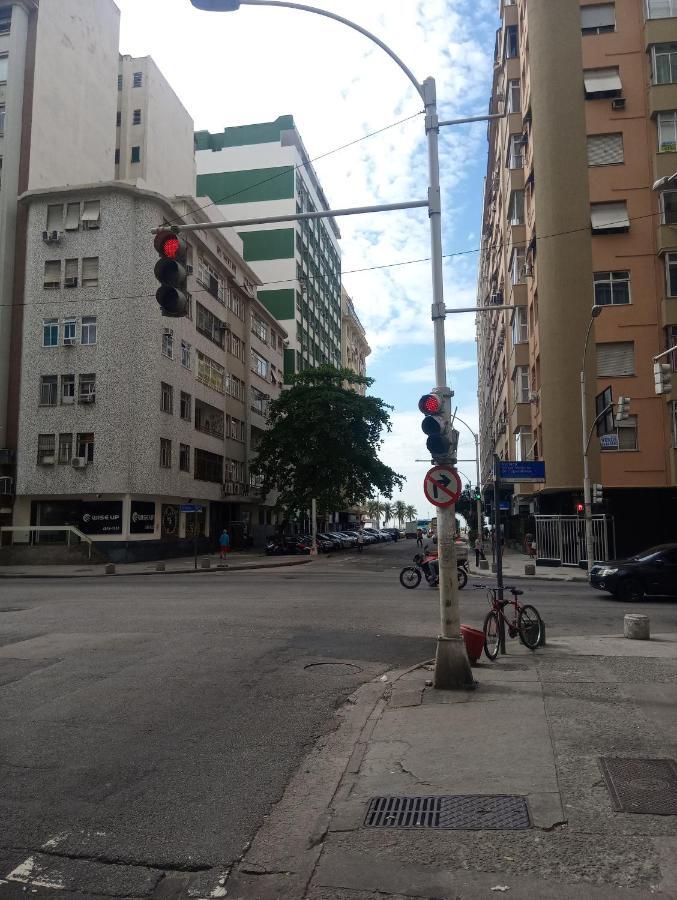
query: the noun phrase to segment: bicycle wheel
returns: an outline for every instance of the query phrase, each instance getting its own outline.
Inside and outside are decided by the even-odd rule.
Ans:
[[[466,586],[467,582],[467,574],[463,568],[459,567],[457,570],[458,576],[458,585],[460,591]]]
[[[420,584],[421,578],[421,573],[416,567],[404,567],[400,573],[399,580],[403,587],[410,589],[414,589]]]
[[[532,605],[525,605],[520,608],[517,622],[520,639],[528,649],[534,650],[538,647],[541,639],[542,631],[542,621],[538,612]]]
[[[493,661],[497,658],[499,651],[499,620],[497,612],[493,610],[486,615],[483,628],[484,634],[484,647],[485,653],[489,660]]]

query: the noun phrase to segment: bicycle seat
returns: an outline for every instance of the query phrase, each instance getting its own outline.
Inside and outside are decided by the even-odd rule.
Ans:
[[[506,589],[510,591],[514,596],[519,596],[523,594],[524,592],[523,590],[512,587],[507,587]]]

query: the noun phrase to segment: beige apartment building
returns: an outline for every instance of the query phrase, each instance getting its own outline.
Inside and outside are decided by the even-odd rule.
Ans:
[[[478,305],[509,305],[510,310],[478,313],[479,395],[483,484],[493,481],[493,451],[503,460],[545,460],[545,483],[505,485],[506,531],[517,538],[535,527],[533,515],[574,520],[583,497],[580,378],[588,328],[590,332],[585,360],[588,418],[590,424],[611,398],[631,397],[630,418],[622,423],[604,415],[590,440],[591,479],[604,487],[604,503],[593,508],[599,522],[600,552],[621,554],[677,537],[677,384],[671,395],[655,395],[651,359],[677,342],[677,191],[653,191],[655,179],[677,172],[677,0],[556,0],[501,0],[490,111],[506,113],[488,126],[489,155],[484,202]],[[576,564],[584,555],[579,527],[556,550],[539,548],[539,556]],[[601,314],[591,321],[592,305],[602,306]]]
[[[341,292],[341,337],[342,367],[347,368],[359,375],[366,376],[366,361],[371,352],[364,328],[359,319],[352,300],[343,286]],[[363,384],[356,388],[363,396],[366,392],[366,388]]]

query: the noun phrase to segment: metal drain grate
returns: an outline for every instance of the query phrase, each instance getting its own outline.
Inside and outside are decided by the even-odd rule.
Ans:
[[[620,812],[655,815],[677,815],[677,763],[671,759],[601,757],[599,763],[615,810]]]
[[[525,797],[504,795],[450,795],[418,797],[388,796],[375,797],[370,800],[364,823],[367,827],[414,828],[431,828],[465,830],[505,830],[528,829],[531,824],[527,803]]]

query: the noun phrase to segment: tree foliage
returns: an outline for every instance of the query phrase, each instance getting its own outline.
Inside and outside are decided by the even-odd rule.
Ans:
[[[317,500],[318,510],[325,513],[361,505],[376,492],[390,498],[395,489],[403,487],[404,479],[378,458],[383,431],[391,431],[389,408],[380,398],[361,395],[349,387],[360,385],[370,386],[374,381],[347,370],[325,366],[293,376],[292,385],[268,405],[268,428],[257,447],[258,456],[252,472],[261,477],[265,494],[277,489],[280,493],[278,504],[289,510],[309,509],[313,498]]]

